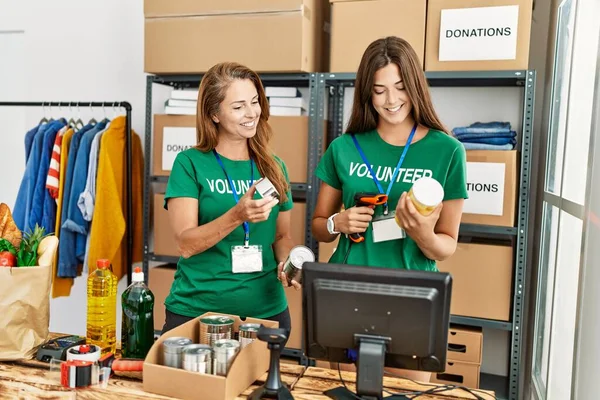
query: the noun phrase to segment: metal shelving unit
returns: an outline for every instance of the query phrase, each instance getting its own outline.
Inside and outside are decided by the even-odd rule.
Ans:
[[[512,317],[509,322],[457,316],[451,316],[451,323],[511,332],[509,378],[481,373],[481,387],[496,390],[499,398],[518,399],[521,347],[521,334],[524,330],[523,304],[527,287],[525,281],[529,206],[530,172],[535,76],[535,71],[515,71],[489,71],[425,72],[429,85],[433,87],[515,87],[523,89],[523,128],[520,145],[521,158],[520,163],[518,218],[517,227],[510,227],[464,224],[460,226],[460,237],[508,240],[514,243],[515,251]],[[355,73],[308,73],[292,74],[283,73],[279,74],[261,74],[261,78],[266,85],[270,83],[282,86],[304,86],[310,89],[309,105],[308,182],[292,182],[294,200],[306,200],[306,223],[305,244],[311,248],[318,258],[318,243],[314,238],[310,229],[313,210],[316,204],[320,182],[314,172],[322,155],[325,119],[329,120],[328,131],[328,142],[342,133],[343,121],[344,88],[354,86]],[[145,154],[152,154],[152,88],[155,83],[180,88],[198,86],[203,75],[162,75],[147,77],[146,96]],[[144,261],[143,266],[146,277],[149,261],[176,263],[177,257],[165,256],[152,253],[148,247],[150,222],[150,190],[153,183],[167,183],[168,177],[151,175],[151,157],[145,157],[144,204]],[[307,361],[298,349],[286,349],[284,355],[299,358],[303,364]],[[328,116],[324,115],[328,105]]]
[[[518,71],[477,71],[425,72],[430,87],[513,87],[522,88],[523,92],[522,132],[520,144],[520,167],[518,215],[517,227],[492,226],[468,224],[461,224],[459,236],[490,239],[504,239],[513,241],[515,250],[512,317],[510,322],[455,316],[451,316],[451,323],[507,331],[511,331],[509,378],[486,374],[481,377],[482,387],[496,390],[499,398],[517,399],[519,394],[519,379],[521,348],[521,334],[524,330],[523,307],[527,287],[525,282],[529,205],[530,173],[535,77],[535,71],[520,70]],[[329,116],[330,126],[329,136],[330,140],[342,134],[343,122],[344,88],[354,86],[355,73],[321,73],[318,77],[318,104],[323,105],[326,91],[329,95]],[[313,121],[317,133],[317,138],[323,137],[323,120]],[[315,181],[313,187],[318,187],[319,182]],[[310,192],[311,197],[317,195]]]

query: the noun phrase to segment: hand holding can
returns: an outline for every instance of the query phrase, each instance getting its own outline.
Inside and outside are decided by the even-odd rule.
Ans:
[[[287,286],[293,286],[297,289],[299,289],[302,281],[302,267],[305,262],[314,262],[315,258],[314,253],[306,246],[299,245],[292,248],[288,257],[282,266],[280,274],[280,280]]]

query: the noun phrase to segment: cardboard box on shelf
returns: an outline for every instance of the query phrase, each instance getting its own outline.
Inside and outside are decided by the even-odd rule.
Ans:
[[[425,67],[427,71],[505,70],[521,70],[528,69],[528,65],[532,16],[532,0],[428,0]]]
[[[273,132],[270,144],[275,154],[283,160],[287,168],[290,182],[297,183],[307,183],[308,153],[309,120],[307,116],[272,116],[268,119]],[[323,143],[323,152],[326,148],[327,127],[325,120]]]
[[[164,256],[171,256],[178,257],[179,255],[174,233],[171,227],[168,217],[168,212],[163,208],[164,200],[164,194],[160,193],[154,194],[153,214],[154,222],[153,226],[154,244],[153,253]]]
[[[307,183],[308,151],[308,116],[302,116],[271,116],[269,121],[273,134],[270,144],[275,154],[283,160],[287,168],[290,182],[297,183]],[[196,135],[196,117],[191,115],[176,115],[154,114],[153,141],[153,175],[162,176],[169,176],[175,158],[179,152],[195,146],[197,142]],[[323,140],[323,150],[325,150],[326,135]]]
[[[367,0],[355,1],[329,0],[332,4],[332,22],[330,68],[330,72],[356,72],[363,54],[369,44],[375,40],[389,36],[398,36],[408,41],[414,49],[423,65],[425,44],[426,0]]]
[[[517,151],[467,150],[467,186],[469,198],[465,202],[461,222],[465,223],[504,226],[511,227],[515,226],[515,218],[518,189],[518,170]]]
[[[296,245],[301,245],[305,244],[306,222],[306,203],[295,202],[293,208],[291,212],[291,230],[293,242]]]
[[[240,350],[233,362],[226,377],[214,375],[210,375],[164,366],[163,348],[162,344],[168,337],[188,337],[195,343],[199,343],[200,319],[205,316],[216,314],[214,313],[206,313],[164,334],[155,342],[144,361],[143,388],[147,392],[184,399],[225,400],[233,400],[268,370],[270,357],[266,342],[256,340]],[[268,327],[278,327],[278,322],[249,318],[242,321],[239,317],[230,315],[234,320],[234,331],[238,331],[241,323],[255,323],[262,324]]]
[[[285,289],[291,320],[292,329],[286,347],[292,349],[301,349],[302,347],[303,312],[302,307],[302,291],[290,287]]]
[[[323,242],[319,242],[319,257],[318,261],[322,263],[327,263],[335,251],[337,247],[339,240],[339,236],[338,238],[333,241],[334,242],[327,243]]]
[[[303,183],[307,182],[308,152],[308,117],[304,116],[273,116],[268,119],[273,132],[270,144],[275,154],[283,160],[287,168],[290,182],[299,183]]]
[[[157,0],[145,0],[145,72],[158,74],[197,73],[205,72],[214,65],[225,60],[234,60],[258,72],[317,72],[323,70],[323,46],[326,26],[329,21],[325,21],[324,0],[254,0],[241,2],[233,0],[180,1],[168,3]],[[240,44],[241,37],[246,44]]]
[[[456,315],[506,321],[510,320],[512,297],[513,259],[513,248],[509,246],[465,243],[458,243],[456,253],[448,259],[438,263],[438,269],[443,272],[448,272],[452,275],[453,281],[451,308],[451,314]]]
[[[196,117],[192,115],[178,115],[154,114],[153,137],[153,175],[162,176],[169,176],[173,163],[178,153],[196,145],[197,141],[196,136]]]
[[[483,338],[483,334],[481,328],[453,327],[449,328],[447,360],[471,363],[481,364],[482,360]]]
[[[480,370],[480,365],[461,362],[447,361],[446,368],[444,373],[432,373],[430,382],[435,383],[453,385],[461,385],[466,387],[475,389],[479,388]]]
[[[174,275],[177,267],[173,265],[162,265],[149,268],[148,277],[148,287],[153,293],[155,298],[154,309],[154,329],[160,331],[161,331],[164,325],[166,315],[164,303],[169,294],[174,279]]]

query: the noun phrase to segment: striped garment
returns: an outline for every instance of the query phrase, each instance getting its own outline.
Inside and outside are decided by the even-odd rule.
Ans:
[[[46,183],[46,187],[49,191],[51,198],[58,199],[59,191],[60,163],[60,155],[61,149],[62,139],[69,126],[67,125],[60,130],[57,135],[54,143],[52,155],[48,172]]]

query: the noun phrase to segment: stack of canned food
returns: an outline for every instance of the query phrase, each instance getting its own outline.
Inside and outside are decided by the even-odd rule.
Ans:
[[[183,337],[173,337],[166,339],[163,343],[164,365],[175,368],[179,368],[198,373],[226,376],[233,361],[241,349],[255,340],[260,324],[241,324],[239,330],[238,340],[235,339],[233,330],[234,320],[230,317],[215,315],[201,318],[200,323],[200,343],[195,345],[191,339]]]

